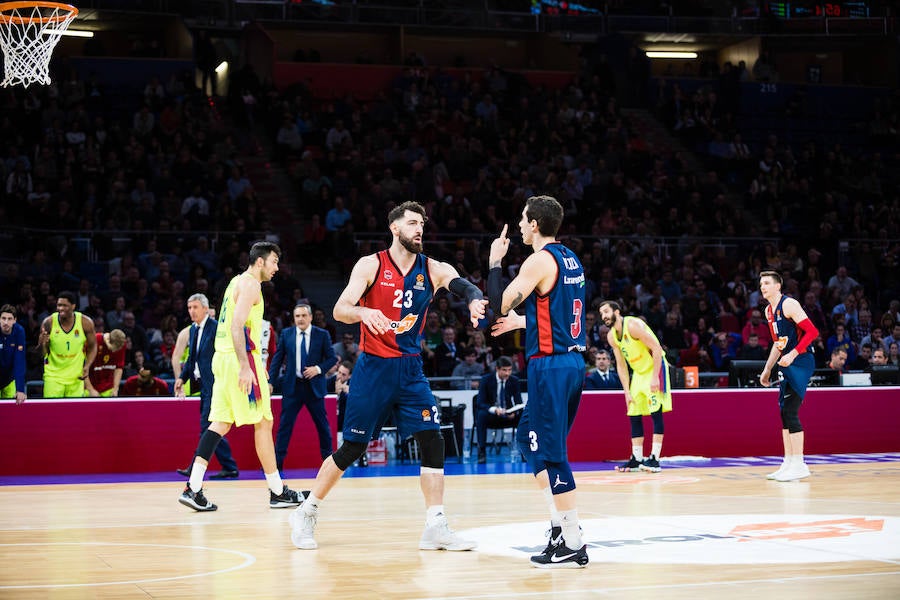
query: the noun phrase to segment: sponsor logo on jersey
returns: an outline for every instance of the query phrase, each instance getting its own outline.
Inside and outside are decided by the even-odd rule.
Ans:
[[[425,278],[423,274],[420,273],[416,275],[416,280],[413,289],[421,291],[425,289]]]
[[[431,420],[431,411],[427,409],[424,409],[421,411],[423,422],[426,422]]]
[[[391,270],[387,269],[383,272],[383,278],[386,280],[392,280],[393,278],[393,273]]]
[[[564,276],[563,280],[564,284],[584,284],[585,278],[584,273],[575,277],[568,276]]]
[[[408,314],[399,321],[391,321],[391,328],[396,335],[402,334],[412,329],[415,325],[418,319],[418,314],[411,314]]]

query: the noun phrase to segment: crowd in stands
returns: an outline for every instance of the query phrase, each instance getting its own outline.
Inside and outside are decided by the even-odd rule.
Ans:
[[[756,282],[761,271],[774,268],[785,274],[785,291],[801,300],[821,331],[817,360],[824,365],[834,343],[854,350],[870,342],[871,330],[890,331],[900,316],[900,205],[895,155],[884,153],[884,136],[851,152],[824,135],[793,145],[782,142],[776,130],[752,148],[742,141],[739,122],[741,81],[773,79],[774,60],[764,55],[752,66],[706,67],[696,93],[685,95],[676,80],[661,87],[658,115],[703,162],[702,169],[691,169],[678,148],[652,148],[618,106],[612,73],[602,61],[585,65],[573,84],[556,90],[530,84],[520,75],[497,68],[449,73],[413,54],[392,86],[369,99],[316,97],[315,90],[302,90],[272,98],[269,127],[296,181],[297,201],[311,224],[305,231],[303,248],[331,255],[342,269],[360,254],[383,247],[384,216],[400,199],[416,198],[429,211],[427,251],[451,263],[482,288],[487,244],[504,223],[516,223],[525,198],[538,192],[556,196],[567,210],[561,239],[580,254],[589,278],[588,295],[594,307],[603,299],[617,298],[630,314],[642,315],[659,335],[673,364],[698,366],[701,371],[726,371],[732,358],[765,358],[770,339]],[[462,351],[454,351],[454,362],[441,359],[447,348],[467,345],[475,332],[465,326],[458,303],[438,297],[426,323],[425,356],[430,375],[447,376],[464,361]],[[873,121],[896,125],[900,95],[874,107]],[[518,350],[519,340],[489,340],[490,357]],[[591,332],[593,348],[605,347],[605,329],[598,319]],[[523,255],[512,252],[505,268],[513,276]],[[848,237],[863,240],[842,254],[838,242]],[[896,143],[896,127],[877,127]],[[834,336],[843,325],[846,337]]]
[[[737,117],[743,109],[733,86],[746,76],[730,64],[688,96],[676,82],[660,87],[659,116],[704,163],[693,169],[680,148],[651,147],[637,124],[618,107],[615,78],[606,64],[586,59],[573,82],[558,89],[529,83],[523,75],[501,69],[445,71],[413,53],[389,89],[373,91],[372,98],[324,98],[301,86],[255,93],[277,159],[289,167],[304,228],[265,297],[275,331],[290,322],[289,310],[305,294],[289,263],[333,267],[344,273],[358,256],[386,247],[386,213],[401,200],[416,199],[427,209],[426,252],[447,261],[483,290],[488,244],[505,223],[516,224],[525,199],[539,193],[557,197],[567,213],[559,237],[583,259],[592,309],[605,299],[618,299],[627,313],[644,317],[663,343],[672,364],[721,373],[733,358],[760,357],[770,342],[757,285],[759,272],[775,268],[784,274],[784,291],[799,299],[821,332],[816,355],[821,366],[839,345],[854,359],[881,346],[887,359],[896,365],[900,320],[900,203],[895,156],[864,147],[850,151],[814,140],[786,145],[776,130],[752,148],[742,141]],[[185,297],[203,291],[216,304],[230,276],[244,263],[252,232],[272,229],[240,165],[238,139],[212,103],[182,80],[148,81],[147,93],[134,96],[130,121],[109,119],[101,82],[72,77],[66,85],[3,93],[0,134],[6,145],[0,221],[46,232],[0,278],[0,297],[14,301],[31,340],[60,289],[76,291],[82,311],[94,318],[99,332],[118,326],[129,336],[129,375],[139,372],[138,356],[166,371],[178,329],[186,324]],[[511,333],[497,340],[468,325],[460,300],[439,294],[426,320],[423,343],[427,374],[440,377],[490,368],[501,354],[514,357],[516,371],[524,368],[521,337]],[[873,111],[873,129],[896,140],[897,95]],[[586,369],[593,368],[595,351],[606,348],[605,327],[591,310]],[[88,230],[94,257],[82,256],[53,231]],[[505,261],[506,277],[514,277],[525,251],[515,243]],[[314,318],[338,340],[328,306],[321,306]],[[87,261],[108,265],[100,277],[84,274]],[[108,232],[131,229],[126,247]],[[840,239],[866,239],[842,252]]]

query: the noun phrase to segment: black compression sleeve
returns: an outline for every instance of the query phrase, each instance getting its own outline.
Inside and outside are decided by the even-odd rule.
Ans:
[[[461,277],[454,278],[449,284],[448,288],[452,293],[459,297],[465,298],[467,306],[474,300],[483,300],[483,293],[473,284],[468,280]]]
[[[501,315],[503,287],[502,276],[502,271],[500,267],[494,267],[489,270],[487,281],[487,291],[491,309],[497,316]]]

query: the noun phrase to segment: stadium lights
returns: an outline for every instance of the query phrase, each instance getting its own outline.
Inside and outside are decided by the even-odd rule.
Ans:
[[[227,71],[228,67],[228,63],[227,61],[223,61],[215,68],[215,72],[220,75]]]
[[[646,51],[645,53],[648,58],[659,58],[682,59],[696,59],[698,56],[696,52],[674,51]]]
[[[94,38],[94,32],[85,30],[70,30],[48,29],[44,31],[44,34],[53,34],[73,37]]]

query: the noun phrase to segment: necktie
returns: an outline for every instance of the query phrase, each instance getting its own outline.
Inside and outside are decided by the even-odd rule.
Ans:
[[[603,384],[609,383],[608,382],[608,374],[602,374],[601,376]]]
[[[501,379],[500,386],[498,392],[498,406],[502,408],[505,407],[505,394],[504,396],[505,388],[505,381]]]
[[[300,365],[299,370],[302,376],[303,369],[306,367],[307,358],[306,337],[306,333],[301,331],[300,342]]]

